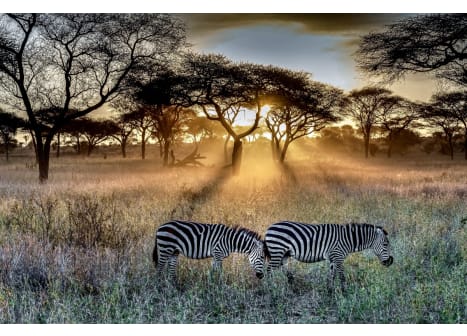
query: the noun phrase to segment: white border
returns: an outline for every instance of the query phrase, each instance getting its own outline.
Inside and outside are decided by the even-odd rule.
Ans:
[[[62,0],[23,0],[21,1],[3,1],[1,8],[2,12],[34,12],[38,13],[49,12],[88,12],[99,13],[112,12],[116,13],[125,12],[184,13],[309,13],[433,13],[466,12],[467,6],[465,1],[455,0],[402,0],[380,1],[356,0],[275,0],[235,0],[231,1],[197,0],[132,0],[128,1],[92,0],[66,1]]]

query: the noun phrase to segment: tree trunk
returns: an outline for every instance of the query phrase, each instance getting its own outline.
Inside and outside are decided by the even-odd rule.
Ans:
[[[466,129],[464,137],[464,159],[467,160],[467,129]]]
[[[290,143],[291,142],[287,141],[284,144],[284,145],[281,151],[280,152],[280,156],[279,161],[282,165],[284,163],[286,155],[288,148],[288,147]]]
[[[271,145],[272,157],[274,162],[280,161],[280,154],[279,156],[280,150],[280,146],[279,141],[275,138],[274,134],[272,134]]]
[[[146,143],[146,139],[145,136],[146,130],[144,129],[142,130],[141,145],[141,156],[143,161],[145,158],[145,153],[146,149],[145,147]]]
[[[368,159],[369,149],[369,145],[370,139],[369,134],[365,134],[364,137],[365,156],[366,159]]]
[[[121,149],[122,157],[125,158],[126,158],[126,141],[122,140],[121,145]]]
[[[48,179],[49,166],[50,152],[50,146],[53,135],[48,135],[43,144],[42,136],[40,135],[36,135],[37,155],[39,171],[39,179],[40,183],[45,183]]]
[[[228,150],[228,143],[230,139],[230,134],[228,134],[226,139],[224,143],[224,162],[226,165],[229,161]]]
[[[6,161],[9,161],[9,141],[8,136],[5,142],[6,159]]]
[[[163,162],[163,166],[168,166],[169,150],[170,145],[170,141],[166,140],[164,140],[164,145]]]
[[[232,167],[233,175],[238,175],[240,171],[242,156],[243,145],[241,139],[236,138],[238,139],[234,139],[234,145],[232,153]]]
[[[390,158],[391,158],[392,154],[392,149],[393,145],[392,142],[393,141],[389,142],[388,146],[387,157]]]
[[[37,141],[35,136],[33,132],[31,131],[33,130],[29,130],[30,133],[32,138],[33,146],[35,155],[36,163],[40,162],[39,161],[37,146]]]
[[[80,137],[78,136],[76,136],[76,139],[77,143],[76,148],[77,154],[81,154],[81,148]]]
[[[454,160],[454,148],[452,139],[452,135],[448,140],[450,151],[451,160]]]
[[[57,144],[56,157],[59,158],[60,156],[60,132],[58,132],[57,135]]]
[[[393,137],[392,132],[391,130],[388,136],[388,144],[387,157],[390,158],[391,158],[392,154],[393,141]]]

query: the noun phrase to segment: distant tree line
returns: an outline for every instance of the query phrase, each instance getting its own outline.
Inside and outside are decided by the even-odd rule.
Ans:
[[[385,32],[369,34],[363,38],[358,53],[359,66],[365,72],[384,76],[393,81],[408,72],[432,72],[455,85],[455,90],[434,95],[429,103],[412,102],[395,94],[381,86],[371,86],[345,93],[340,89],[313,80],[310,74],[274,66],[232,61],[220,54],[200,54],[192,52],[186,44],[184,23],[174,16],[158,14],[5,14],[0,17],[0,90],[2,143],[8,156],[14,133],[21,127],[31,132],[39,169],[39,181],[47,181],[51,145],[54,140],[59,154],[61,136],[65,134],[74,138],[77,152],[83,140],[87,145],[87,154],[106,139],[113,139],[120,144],[122,156],[126,158],[126,148],[129,141],[138,136],[142,159],[146,158],[146,145],[150,138],[158,142],[163,165],[174,164],[173,150],[176,143],[190,139],[197,145],[202,139],[221,133],[225,136],[224,153],[235,175],[240,171],[244,140],[262,128],[269,133],[272,158],[280,164],[285,162],[290,145],[296,140],[321,132],[321,138],[328,136],[344,139],[350,136],[350,128],[343,128],[340,135],[328,131],[338,122],[349,119],[360,129],[354,136],[362,137],[364,157],[371,155],[375,133],[385,139],[388,158],[401,143],[401,138],[416,140],[416,133],[423,130],[435,139],[442,137],[452,158],[459,137],[463,137],[463,150],[467,160],[467,104],[465,50],[467,30],[464,15],[422,15],[408,18],[388,27]],[[91,119],[86,116],[104,105],[114,112],[112,117],[102,120]],[[253,116],[250,125],[236,126],[241,111],[249,111]],[[231,140],[234,144],[229,159],[226,151]],[[432,31],[423,33],[427,26]],[[400,43],[393,42],[403,36]]]

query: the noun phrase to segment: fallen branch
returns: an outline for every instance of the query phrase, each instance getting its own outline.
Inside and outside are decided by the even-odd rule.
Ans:
[[[204,164],[198,160],[206,159],[206,157],[201,155],[198,151],[198,147],[196,146],[194,150],[194,151],[189,154],[184,158],[180,160],[176,160],[173,151],[171,151],[172,162],[172,166],[184,166],[189,165],[200,166],[204,166]]]

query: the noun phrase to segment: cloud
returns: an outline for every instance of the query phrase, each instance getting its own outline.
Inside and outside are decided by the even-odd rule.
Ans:
[[[403,15],[399,14],[318,14],[314,13],[310,14],[303,13],[291,14],[282,14],[278,13],[268,14],[255,13],[247,14],[236,14],[226,13],[224,14],[181,14],[187,23],[189,31],[194,35],[215,34],[225,30],[249,26],[269,24],[289,26],[293,27],[301,33],[351,35],[364,33],[376,29],[400,19]]]

